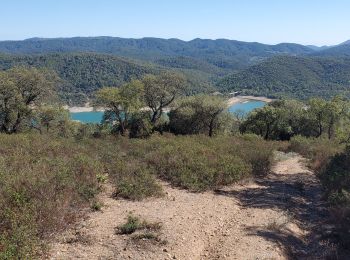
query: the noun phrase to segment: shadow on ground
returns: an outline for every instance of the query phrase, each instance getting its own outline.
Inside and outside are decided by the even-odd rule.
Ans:
[[[331,227],[328,223],[329,218],[327,208],[321,197],[322,191],[314,175],[308,172],[296,174],[279,174],[271,173],[268,177],[255,181],[261,187],[251,188],[246,188],[245,190],[237,191],[233,190],[229,191],[221,190],[215,191],[219,195],[237,198],[243,208],[275,209],[285,212],[291,221],[296,224],[303,230],[308,230],[307,234],[304,235],[289,229],[287,225],[282,225],[278,224],[274,225],[266,225],[266,227],[247,227],[246,230],[249,235],[256,236],[260,236],[267,240],[274,242],[281,246],[287,256],[292,259],[337,259],[337,251],[335,246],[330,242],[329,231]]]

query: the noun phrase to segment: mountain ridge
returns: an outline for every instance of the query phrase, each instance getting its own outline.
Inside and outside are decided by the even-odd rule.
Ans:
[[[32,38],[22,41],[0,41],[0,53],[15,54],[43,54],[60,52],[94,52],[104,54],[108,54],[135,59],[152,61],[176,56],[184,56],[202,60],[220,68],[236,70],[252,65],[257,61],[281,54],[299,55],[310,54],[313,50],[305,46],[292,43],[283,43],[274,45],[270,45],[254,42],[246,42],[234,40],[220,39],[215,40],[198,38],[188,41],[173,38],[166,39],[147,37],[139,39],[101,36],[103,37],[84,37],[62,38]]]

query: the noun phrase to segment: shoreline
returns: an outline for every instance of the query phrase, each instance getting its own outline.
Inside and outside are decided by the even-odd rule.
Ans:
[[[103,112],[106,110],[103,108],[96,108],[88,106],[80,107],[76,106],[70,107],[66,105],[66,106],[63,107],[68,110],[71,113],[75,113],[92,112]]]
[[[266,97],[246,96],[237,96],[235,97],[229,98],[227,101],[227,103],[229,107],[235,104],[241,103],[245,103],[245,101],[252,101],[250,100],[260,101],[264,102],[269,103],[273,101],[274,100]]]
[[[269,103],[273,101],[274,100],[266,97],[246,96],[235,96],[237,97],[232,97],[227,100],[227,103],[228,107],[229,107],[235,104],[242,103],[253,100],[258,101],[262,101],[268,103]],[[105,110],[104,108],[100,107],[101,108],[96,108],[89,106],[84,106],[80,107],[76,106],[70,107],[67,105],[63,107],[66,109],[71,113],[75,113],[92,112],[104,112]]]

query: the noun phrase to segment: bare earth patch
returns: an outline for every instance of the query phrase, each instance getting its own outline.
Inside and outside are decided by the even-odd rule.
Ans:
[[[74,228],[61,235],[52,245],[50,259],[197,259],[287,259],[294,257],[301,259],[320,259],[333,252],[333,246],[323,239],[319,226],[327,215],[322,203],[320,186],[313,173],[305,168],[303,159],[299,155],[292,154],[286,156],[282,156],[280,161],[276,163],[272,173],[268,177],[248,183],[225,188],[214,192],[196,193],[191,193],[184,190],[175,189],[164,183],[165,197],[137,202],[111,199],[113,191],[108,184],[105,192],[101,194],[100,200],[105,205],[101,211],[90,213],[88,217]],[[124,223],[126,218],[131,213],[150,222],[161,223],[162,227],[159,236],[160,243],[146,237],[136,241],[129,235],[116,234],[115,228]]]

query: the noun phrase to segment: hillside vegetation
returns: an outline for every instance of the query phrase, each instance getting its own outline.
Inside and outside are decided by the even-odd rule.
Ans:
[[[187,95],[220,91],[224,92],[237,91],[247,94],[304,99],[314,96],[329,98],[338,94],[349,96],[349,66],[350,44],[345,44],[324,48],[319,48],[288,43],[270,45],[221,39],[216,40],[196,39],[189,41],[184,41],[176,39],[162,39],[154,38],[130,39],[107,37],[77,37],[73,38],[41,39],[35,38],[22,41],[10,41],[0,42],[0,70],[20,65],[49,68],[56,72],[62,80],[60,87],[61,99],[66,103],[73,105],[85,103],[91,97],[93,92],[105,86],[118,87],[132,79],[140,79],[146,74],[158,75],[162,71],[168,70],[183,74],[187,80]]]
[[[75,38],[67,38],[45,39],[35,38],[22,41],[10,41],[0,42],[0,52],[15,54],[25,54],[63,52],[95,52],[151,61],[170,57],[185,56],[200,59],[221,68],[238,69],[253,63],[257,60],[273,56],[279,54],[290,54],[295,55],[311,53],[313,49],[300,45],[287,43],[275,45],[270,45],[221,39],[215,40],[199,39],[195,39],[191,41],[184,41],[176,39],[164,39],[152,38],[130,39],[111,37],[77,37]]]
[[[208,65],[208,69],[201,69],[201,63],[197,64],[190,59],[191,65],[185,59],[180,66],[175,65],[167,67],[167,62],[164,60],[158,64],[154,64],[132,60],[104,54],[86,53],[55,53],[57,54],[34,55],[0,55],[0,71],[19,66],[42,68],[46,68],[55,72],[61,80],[58,86],[58,90],[61,100],[65,103],[72,105],[83,104],[91,97],[95,91],[105,86],[109,86],[118,87],[132,79],[140,79],[147,74],[153,74],[157,75],[163,71],[173,70],[186,76],[187,94],[206,93],[214,90],[213,83],[218,71],[214,66]]]
[[[350,59],[342,58],[329,58],[299,57],[283,56],[281,57],[275,57],[268,60],[257,65],[252,66],[240,72],[235,73],[224,78],[218,82],[217,87],[223,91],[241,91],[246,94],[260,95],[272,97],[289,97],[301,99],[305,99],[311,97],[317,97],[329,98],[338,94],[342,94],[346,96],[350,96]]]
[[[228,113],[226,100],[219,96],[204,95],[186,96],[186,79],[183,75],[168,71],[131,80],[118,88],[104,87],[96,92],[94,105],[106,108],[102,124],[82,124],[70,120],[67,112],[54,101],[54,92],[60,82],[55,75],[46,69],[16,67],[0,72],[0,259],[37,259],[45,253],[49,240],[78,220],[88,211],[98,211],[103,207],[97,197],[105,182],[109,183],[114,198],[137,201],[165,195],[162,183],[166,182],[174,188],[185,189],[192,192],[214,191],[248,178],[255,178],[258,182],[266,179],[272,169],[276,150],[292,149],[310,158],[310,166],[317,172],[326,191],[325,196],[332,208],[332,212],[339,213],[328,241],[345,248],[349,243],[349,169],[348,165],[350,136],[350,102],[346,99],[338,96],[330,101],[314,98],[305,103],[293,100],[276,101],[242,118]],[[289,184],[282,178],[277,182],[281,193],[287,187],[296,186],[300,192],[307,194],[311,188],[298,179]],[[276,195],[280,201],[281,195],[274,188],[262,197],[255,191],[253,196],[259,204]],[[328,217],[316,214],[318,209],[313,206],[309,209],[322,220]],[[167,107],[173,108],[167,117],[164,113]],[[223,191],[228,198],[234,195]]]

